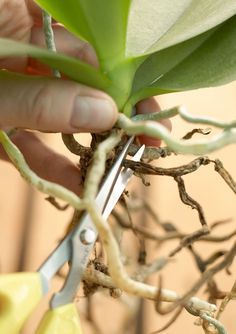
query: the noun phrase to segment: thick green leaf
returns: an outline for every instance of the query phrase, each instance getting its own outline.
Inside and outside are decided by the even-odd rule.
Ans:
[[[136,76],[136,93],[134,90],[132,100],[138,100],[148,96],[160,94],[167,92],[180,91],[212,86],[223,85],[236,79],[236,16],[235,16],[213,30],[177,46],[171,47],[165,50],[158,52],[143,64]],[[146,72],[145,83],[142,90],[141,86],[140,88],[142,75],[145,76],[143,72]],[[148,76],[151,72],[155,73],[156,77]],[[150,80],[148,85],[146,81]]]
[[[77,59],[43,49],[26,44],[18,42],[8,39],[0,38],[0,57],[28,56],[39,59],[43,63],[57,69],[72,79],[84,84],[97,88],[105,90],[110,84],[110,80],[102,74],[101,75],[100,71],[81,61]]]
[[[236,0],[147,0],[133,0],[130,11],[130,15],[128,27],[127,48],[127,55],[132,56],[136,56],[144,54],[149,54],[164,49],[189,39],[207,31],[225,21],[236,14]]]
[[[200,46],[207,39],[213,34],[216,28],[215,28],[207,32],[191,39],[166,49],[160,51],[153,54],[149,56],[139,68],[135,76],[133,84],[133,92],[134,92],[146,87],[154,86],[157,81],[181,62],[185,59]]]
[[[66,28],[77,36],[82,38],[90,42],[96,50],[102,66],[109,60],[109,65],[117,60],[124,58],[125,54],[126,36],[127,23],[130,3],[131,0],[51,0],[36,0],[37,3],[50,13],[53,17],[66,26]]]
[[[158,85],[161,88],[165,88],[177,90],[185,90],[222,85],[232,81],[236,79],[236,16],[235,16],[221,26],[197,49],[188,57],[177,66],[159,80]]]

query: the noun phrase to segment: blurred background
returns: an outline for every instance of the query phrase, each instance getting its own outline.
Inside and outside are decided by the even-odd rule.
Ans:
[[[59,211],[46,201],[44,196],[28,186],[18,173],[10,164],[0,161],[0,269],[1,273],[36,270],[41,263],[63,235],[72,214],[72,210]],[[83,292],[79,291],[80,301],[78,305],[85,334],[95,333],[110,334],[125,334],[122,330],[122,322],[127,315],[129,310],[132,316],[132,309],[138,308],[138,318],[134,319],[128,333],[135,334],[148,334],[162,327],[171,316],[161,316],[156,313],[152,302],[146,301],[141,304],[134,297],[124,296],[123,301],[112,300],[107,294],[97,293],[93,298],[93,313],[98,329],[94,329],[86,319],[86,301],[82,298]],[[232,222],[217,229],[214,233],[221,235],[233,230],[235,226],[236,213],[235,208],[236,199],[235,195],[210,165],[200,168],[198,172],[188,175],[184,178],[188,193],[202,205],[208,223],[230,218]],[[139,179],[134,181],[135,192],[141,196],[149,199],[161,220],[172,222],[183,232],[190,233],[198,229],[200,225],[197,213],[182,203],[179,198],[176,182],[172,178],[157,176],[148,178],[152,185],[144,188]],[[157,99],[163,109],[177,105],[185,105],[190,113],[194,115],[207,115],[221,119],[228,120],[236,119],[236,83],[221,87],[206,89],[183,93],[161,96]],[[187,291],[200,276],[189,252],[183,249],[175,258],[162,272],[163,284],[165,288],[172,289],[181,294]],[[190,333],[194,334],[203,333],[202,328],[194,325],[195,318],[184,311],[174,324],[163,333],[171,334]],[[210,155],[213,159],[218,158],[223,162],[225,167],[236,181],[236,145],[231,145]],[[68,152],[62,142],[59,134],[40,134],[44,141],[50,146],[77,162],[77,158]],[[236,333],[235,308],[235,302],[231,301],[221,319],[230,334]],[[156,161],[155,165],[163,167],[171,167],[181,165],[195,159],[191,156],[172,156]],[[30,319],[22,333],[27,334],[34,333],[35,328],[47,305],[47,298],[45,298]],[[228,250],[232,244],[233,239],[220,245],[201,242],[196,247],[199,254],[206,256],[219,248]],[[167,243],[157,250],[154,242],[149,242],[146,246],[149,254],[156,256],[164,256],[178,244],[177,240]],[[232,274],[228,275],[224,272],[217,274],[216,280],[222,290],[230,290],[234,282],[236,271],[232,265]],[[172,134],[177,137],[181,137],[194,127],[185,122],[177,117],[172,120],[173,126]],[[88,135],[78,135],[79,142],[86,144],[89,140]],[[148,217],[141,213],[137,219],[148,224]],[[123,242],[124,249],[128,253],[131,246]],[[156,285],[158,280],[155,274],[150,282]],[[204,288],[196,295],[204,298]],[[62,283],[56,279],[54,283],[55,287]]]

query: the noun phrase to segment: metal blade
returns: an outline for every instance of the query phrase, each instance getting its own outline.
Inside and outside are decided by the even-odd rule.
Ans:
[[[134,172],[133,170],[129,168],[125,168],[119,175],[115,184],[112,192],[105,208],[103,212],[103,216],[106,220],[118,201],[123,192],[125,188],[132,176]],[[140,161],[141,158],[145,149],[145,145],[143,145],[137,152],[133,157],[131,160],[134,161]]]
[[[129,139],[122,150],[114,164],[104,182],[102,185],[96,198],[96,204],[100,209],[102,213],[106,205],[114,188],[114,184],[115,184],[120,174],[119,173],[122,167],[122,163],[126,156],[129,148],[134,139],[134,136],[133,136],[129,138]]]

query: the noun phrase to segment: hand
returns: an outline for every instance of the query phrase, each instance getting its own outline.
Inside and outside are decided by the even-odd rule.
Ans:
[[[36,61],[28,58],[6,58],[0,60],[0,69],[6,69],[14,72],[25,73],[34,73],[41,76],[20,77],[16,79],[4,79],[0,77],[0,127],[12,127],[54,132],[74,133],[79,132],[97,132],[110,129],[114,124],[117,118],[118,112],[114,101],[105,93],[68,80],[59,80],[48,76],[50,70]],[[51,181],[59,183],[80,194],[80,177],[77,167],[64,157],[54,152],[37,139],[34,134],[24,131],[19,131],[12,138],[24,155],[31,168],[39,175]],[[0,0],[0,37],[5,37],[45,47],[40,8],[31,0]],[[61,25],[54,24],[55,39],[58,51],[83,60],[94,66],[98,66],[97,58],[94,51],[90,45],[77,39],[66,31]],[[160,110],[159,106],[154,99],[149,99],[137,104],[138,113],[154,112]],[[159,141],[146,138],[144,140],[146,144],[159,145]],[[0,148],[0,158],[7,159],[5,154]]]

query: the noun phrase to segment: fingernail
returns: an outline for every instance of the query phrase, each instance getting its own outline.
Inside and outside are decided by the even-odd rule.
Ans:
[[[75,100],[73,114],[72,113],[71,124],[72,126],[80,129],[97,131],[106,130],[110,128],[114,123],[116,119],[116,115],[117,113],[116,108],[114,103],[108,99],[96,98],[84,96],[77,96]]]

